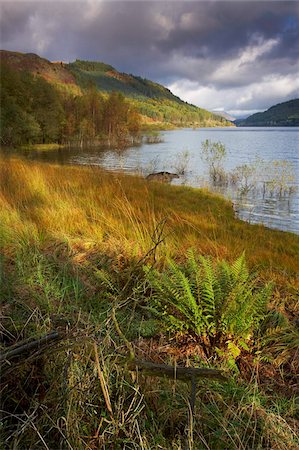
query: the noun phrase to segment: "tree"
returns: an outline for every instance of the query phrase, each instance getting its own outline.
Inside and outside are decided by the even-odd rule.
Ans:
[[[1,144],[9,146],[19,145],[23,143],[35,143],[39,139],[41,130],[39,125],[31,113],[30,108],[30,88],[33,78],[24,74],[21,75],[7,67],[3,66],[1,69],[1,103],[0,126]]]
[[[32,107],[32,114],[39,124],[41,129],[41,139],[43,143],[53,142],[61,140],[63,127],[64,113],[59,96],[55,89],[46,81],[39,77],[37,77],[34,82],[32,92],[33,96]]]
[[[115,141],[121,145],[126,145],[130,134],[134,136],[138,134],[140,127],[140,117],[136,110],[125,98],[122,93],[112,92],[104,103],[103,110],[103,130],[108,136],[109,141]]]
[[[1,143],[7,146],[12,146],[19,145],[23,143],[34,143],[38,141],[41,131],[39,125],[33,117],[25,111],[24,111],[18,106],[12,97],[7,103],[1,102],[0,130],[1,139]]]
[[[103,118],[104,126],[104,130],[108,135],[109,140],[112,138],[116,138],[121,136],[126,129],[127,115],[127,105],[124,96],[120,93],[112,92],[109,96],[104,105]]]

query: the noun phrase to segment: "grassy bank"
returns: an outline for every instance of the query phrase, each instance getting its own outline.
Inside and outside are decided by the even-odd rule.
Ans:
[[[40,144],[24,145],[20,146],[21,149],[26,150],[45,151],[45,152],[53,150],[57,150],[65,147],[67,145],[51,143],[53,144]]]
[[[298,339],[295,322],[298,311],[299,236],[272,230],[258,225],[250,225],[234,218],[233,206],[222,198],[203,190],[149,183],[140,178],[109,173],[92,168],[54,166],[10,160],[0,162],[0,221],[2,317],[1,334],[2,350],[30,338],[37,338],[57,329],[63,340],[48,345],[39,352],[23,354],[10,365],[5,363],[1,387],[3,448],[37,449],[71,448],[75,449],[120,448],[166,449],[175,448],[247,449],[252,448],[295,449],[298,418],[295,377],[298,366],[296,355]],[[144,266],[162,273],[169,270],[169,260],[184,266],[190,249],[213,263],[224,259],[231,265],[244,252],[250,272],[254,274],[255,292],[271,281],[273,287],[261,322],[244,346],[236,349],[232,364],[219,349],[210,348],[190,329],[180,331],[167,325],[161,312],[160,317],[151,310],[167,305],[151,302],[154,286],[150,287]],[[223,383],[206,380],[198,382],[194,413],[190,412],[190,386],[186,383],[130,371],[126,365],[130,352],[147,361],[197,367],[214,367],[224,370],[228,380]],[[232,334],[226,337],[233,345]]]

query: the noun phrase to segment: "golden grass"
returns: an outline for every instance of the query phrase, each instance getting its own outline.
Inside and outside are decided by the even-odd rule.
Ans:
[[[2,233],[10,235],[15,234],[15,240],[22,229],[23,233],[32,226],[48,238],[90,241],[100,245],[119,242],[125,252],[142,254],[153,244],[151,238],[158,223],[166,218],[165,239],[162,254],[170,254],[179,258],[184,256],[186,249],[191,246],[201,253],[232,260],[245,251],[249,264],[257,266],[262,273],[273,274],[281,281],[294,283],[298,287],[296,276],[299,272],[299,235],[268,229],[261,225],[251,225],[235,218],[232,206],[228,201],[207,191],[192,188],[172,186],[155,183],[150,184],[141,178],[106,172],[96,168],[45,165],[14,160],[1,160],[0,165],[1,188],[0,192]],[[12,229],[18,232],[12,233]]]
[[[110,307],[99,282],[93,282],[106,256],[121,275],[123,266],[133,268],[124,274],[124,278],[137,275],[136,264],[154,246],[160,231],[165,239],[157,248],[156,259],[161,265],[168,254],[178,260],[184,259],[188,248],[193,247],[195,252],[233,261],[245,250],[248,264],[256,269],[262,279],[272,279],[277,283],[273,301],[277,307],[295,311],[298,289],[299,255],[299,236],[245,223],[235,218],[232,205],[223,198],[203,190],[147,182],[141,178],[106,172],[96,168],[46,165],[15,160],[0,160],[0,247],[4,253],[5,273],[3,288],[7,298],[4,327],[18,339],[29,335],[49,332],[57,321],[66,320],[74,334],[79,332],[84,336],[103,336],[94,357],[95,345],[79,341],[72,348],[73,357],[67,360],[63,353],[45,358],[45,375],[51,382],[43,400],[37,400],[46,406],[33,422],[43,437],[38,439],[29,422],[22,435],[11,434],[9,443],[20,441],[24,448],[38,448],[36,442],[47,441],[48,448],[61,441],[70,448],[112,448],[114,442],[122,446],[124,438],[134,448],[183,448],[182,439],[175,430],[186,426],[188,394],[186,387],[179,385],[174,389],[171,381],[141,380],[140,384],[131,382],[128,374],[114,362],[116,350],[124,346],[111,331],[113,323],[110,319],[103,323],[101,306]],[[212,448],[233,448],[252,448],[263,437],[271,448],[294,448],[293,430],[278,413],[269,414],[265,409],[253,403],[250,382],[247,397],[239,400],[237,395],[241,388],[233,384],[208,390],[206,384],[199,391],[200,414],[194,417],[194,437],[198,443],[207,438]],[[132,324],[125,314],[121,327],[127,331]],[[29,392],[26,414],[32,412]],[[24,368],[24,386],[30,385]],[[211,430],[221,430],[220,436],[214,436]],[[260,427],[264,422],[267,429],[260,433]],[[235,444],[235,425],[239,434]],[[12,420],[12,429],[20,430]],[[9,400],[8,407],[16,414]]]
[[[62,144],[53,143],[49,144],[42,144],[22,145],[20,148],[20,149],[27,150],[46,151],[55,150],[65,147],[66,146]]]

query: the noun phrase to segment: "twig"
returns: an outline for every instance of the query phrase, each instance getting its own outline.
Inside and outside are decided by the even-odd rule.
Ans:
[[[163,242],[164,242],[166,238],[170,233],[169,233],[163,237],[163,233],[165,225],[166,225],[167,217],[164,217],[156,226],[154,230],[153,234],[151,237],[151,239],[154,245],[153,247],[149,249],[147,253],[138,261],[136,265],[139,265],[151,255],[153,254],[154,260],[155,262],[155,256],[157,247]]]
[[[190,400],[190,404],[191,414],[193,417],[194,413],[195,404],[196,396],[196,392],[197,382],[194,375],[193,375],[191,379],[191,383]]]
[[[122,331],[116,318],[115,311],[114,307],[112,310],[112,316],[113,322],[115,326],[116,330],[118,334],[123,340],[125,344],[129,351],[131,361],[132,360],[134,360],[135,356],[134,350],[132,345],[128,340]]]
[[[96,343],[94,341],[94,349],[96,365],[101,386],[105,401],[106,405],[111,417],[112,420],[113,418],[113,413],[108,390],[107,385],[100,366],[98,352]]]
[[[156,226],[151,237],[151,239],[154,245],[133,265],[130,271],[131,275],[129,276],[127,281],[122,289],[122,292],[125,292],[130,283],[133,277],[135,281],[137,277],[135,272],[138,266],[139,267],[148,258],[152,255],[153,255],[153,259],[155,263],[156,259],[156,251],[158,246],[165,241],[165,240],[168,235],[162,236],[167,219],[167,217],[164,217]]]
[[[72,360],[72,355],[73,357],[72,351],[68,350],[67,353],[67,357],[63,372],[63,387],[65,391],[67,390],[68,382],[68,374],[69,370]]]

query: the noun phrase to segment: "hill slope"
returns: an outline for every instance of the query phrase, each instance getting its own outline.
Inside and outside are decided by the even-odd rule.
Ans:
[[[275,105],[270,108],[266,112],[258,113],[254,114],[243,120],[239,120],[235,122],[237,126],[257,126],[255,127],[262,126],[272,127],[285,126],[299,126],[299,99],[295,99],[286,102]]]
[[[76,60],[76,61],[67,65],[68,69],[73,75],[81,87],[87,87],[90,82],[94,83],[100,91],[110,92],[113,91],[119,91],[130,97],[141,98],[165,99],[178,102],[179,103],[185,103],[177,97],[172,94],[170,90],[159,84],[143,78],[129,74],[119,72],[113,67],[104,63],[88,61]]]
[[[2,50],[0,52],[0,57],[1,65],[4,64],[17,71],[27,71],[36,76],[40,76],[52,84],[54,84],[62,89],[67,90],[75,94],[80,94],[80,89],[77,84],[76,80],[72,73],[67,69],[66,65],[60,62],[53,63],[33,53],[24,54],[19,52],[13,52]]]
[[[119,72],[111,66],[104,63],[78,60],[72,63],[66,64],[62,62],[51,62],[34,54],[25,54],[1,50],[0,55],[1,62],[18,71],[27,71],[36,76],[40,76],[61,90],[77,96],[92,84],[96,86],[97,90],[105,94],[114,91],[119,91],[132,101],[144,118],[144,122],[168,123],[178,126],[232,126],[227,120],[201,108],[189,104],[172,94],[170,90],[159,84],[140,77]]]

